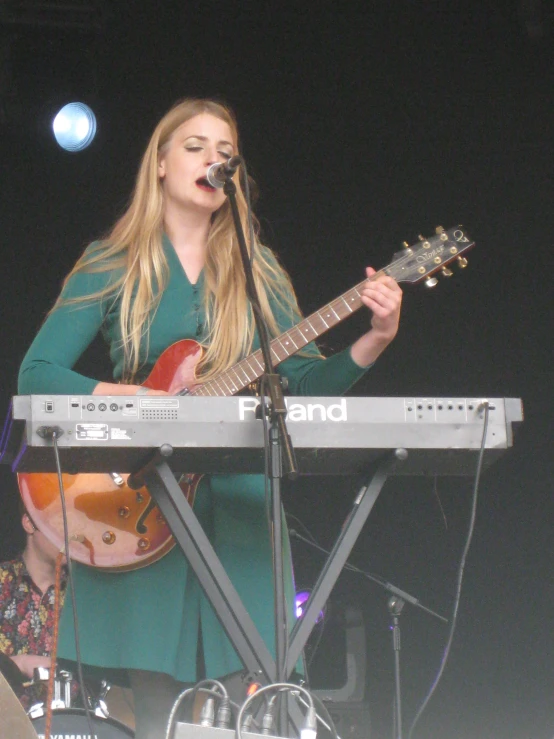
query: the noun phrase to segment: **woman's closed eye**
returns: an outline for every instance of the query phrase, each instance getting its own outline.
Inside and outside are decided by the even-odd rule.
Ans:
[[[185,146],[185,150],[189,152],[199,152],[203,151],[205,147],[198,145],[189,145]],[[233,155],[232,151],[220,150],[216,153],[224,159],[230,159]]]

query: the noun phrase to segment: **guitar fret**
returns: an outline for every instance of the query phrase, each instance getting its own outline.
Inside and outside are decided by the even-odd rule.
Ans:
[[[236,394],[242,387],[242,385],[236,382],[236,377],[235,373],[231,372],[231,369],[227,371],[226,376],[229,384],[231,388],[232,394]]]
[[[255,360],[259,367],[259,370],[264,371],[264,364],[259,361],[257,355],[260,353],[258,352],[257,352],[252,355],[252,358]]]
[[[329,306],[332,311],[335,315],[337,319],[337,321],[339,321],[341,320],[340,317],[334,309],[332,304],[329,304]]]
[[[243,366],[244,362],[240,362],[240,363],[236,365],[241,371],[244,375],[246,379],[247,380],[246,385],[253,381],[256,378],[251,378],[245,370]]]
[[[254,372],[254,371],[250,363],[250,358],[245,358],[243,361],[243,363],[247,365],[250,370],[250,371]]]
[[[227,373],[223,373],[223,374],[220,379],[224,384],[227,390],[226,394],[233,395],[236,391],[236,390],[232,382],[230,384],[228,381]]]
[[[314,322],[316,327],[316,336],[320,335],[328,328],[325,323],[322,319],[321,316],[315,314],[311,317]]]
[[[286,347],[284,343],[280,340],[278,341],[272,341],[270,344],[271,353],[277,357],[277,361],[281,361],[288,356],[288,352]]]
[[[286,335],[289,340],[290,338],[290,340],[295,348],[296,349],[298,349],[299,348],[294,341],[291,331],[289,331]]]
[[[344,303],[347,308],[352,314],[353,310],[347,302],[344,296],[341,296],[341,299]]]
[[[335,307],[342,320],[348,317],[354,310],[346,301],[342,300],[339,303],[338,299],[335,303]]]
[[[286,351],[284,346],[281,340],[281,337],[277,337],[270,342],[270,347],[272,351],[277,351],[277,345],[280,345],[280,349],[284,352]]]
[[[230,378],[232,385],[233,390],[233,394],[234,394],[244,387],[243,383],[239,378],[237,373],[232,366],[227,372],[227,374]]]
[[[227,394],[224,389],[220,384],[223,378],[221,376],[214,380],[214,382],[218,387],[220,390],[221,391],[223,389],[223,393],[219,392],[220,396],[221,394],[225,395]]]
[[[228,393],[224,383],[224,375],[222,374],[213,380],[214,384],[217,388],[217,393],[215,394],[219,396],[223,395],[227,395]]]
[[[319,312],[318,315],[318,316],[320,319],[324,324],[326,328],[329,328],[329,326],[323,317]]]
[[[281,339],[280,343],[285,353],[285,354],[283,358],[289,357],[292,352],[289,346],[292,342],[288,341],[284,341],[284,343]],[[285,335],[288,337],[288,334]]]
[[[277,360],[277,362],[278,364],[281,360],[282,362],[283,357],[281,357],[273,345],[271,343],[270,348],[270,350],[274,356]]]
[[[306,339],[299,328],[300,327],[295,327],[289,331],[289,336],[290,334],[292,340],[296,347],[298,349],[304,346],[308,343]]]

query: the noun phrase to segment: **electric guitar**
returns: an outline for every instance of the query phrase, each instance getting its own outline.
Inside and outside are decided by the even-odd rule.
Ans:
[[[67,509],[71,558],[94,567],[115,571],[132,570],[157,561],[175,545],[171,532],[145,487],[137,492],[126,485],[127,476],[115,473],[63,475]],[[209,396],[232,396],[261,377],[265,369],[261,350],[257,350],[208,382],[199,382],[195,376],[195,368],[202,355],[203,348],[194,340],[182,340],[170,346],[162,353],[144,384],[148,388],[174,392],[175,387],[181,388],[177,394]],[[419,241],[395,254],[391,263],[371,278],[384,274],[391,275],[398,283],[418,283],[424,280],[430,288],[438,282],[435,273],[441,272],[446,278],[452,275],[449,264],[468,265],[464,254],[475,244],[461,225],[446,231],[438,227],[436,235],[428,239],[421,237]],[[274,366],[301,349],[362,307],[361,293],[366,279],[270,342]],[[63,524],[57,474],[49,473],[18,473],[20,492],[26,507],[37,526],[57,547],[63,548]],[[194,497],[201,475],[183,474],[180,485],[190,504],[194,504]]]

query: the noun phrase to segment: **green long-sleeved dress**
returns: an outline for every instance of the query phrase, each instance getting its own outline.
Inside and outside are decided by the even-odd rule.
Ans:
[[[111,669],[139,669],[163,672],[181,681],[196,682],[199,623],[206,675],[215,679],[243,668],[240,661],[178,546],[167,555],[147,568],[125,573],[112,573],[76,564],[74,568],[81,654],[84,664]],[[268,528],[264,481],[261,475],[204,475],[197,492],[194,509],[215,550],[270,651],[274,653],[272,556]],[[108,300],[64,305],[49,315],[24,358],[19,375],[19,394],[90,394],[98,382],[71,369],[100,330],[108,343],[115,381],[121,377],[123,365],[118,301]],[[164,249],[171,275],[152,320],[144,369],[145,377],[165,348],[185,337],[201,341],[204,335],[203,274],[195,285],[190,283],[169,240],[164,236]],[[342,395],[366,371],[355,364],[347,350],[322,361],[314,345],[307,347],[312,356],[292,356],[279,365],[279,372],[287,378],[291,395]],[[82,273],[73,276],[63,292],[66,298],[89,295],[105,287],[112,273]],[[75,659],[74,635],[70,599],[66,599],[60,627],[59,657]],[[294,593],[289,543],[285,545],[286,598],[291,620]],[[275,305],[275,316],[283,332],[296,322]]]

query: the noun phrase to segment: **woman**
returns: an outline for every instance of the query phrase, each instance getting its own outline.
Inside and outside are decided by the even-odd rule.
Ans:
[[[193,338],[207,347],[196,372],[199,381],[213,377],[258,347],[229,205],[222,191],[211,187],[205,177],[210,165],[240,153],[235,119],[229,109],[215,101],[190,99],[179,103],[158,123],[144,155],[131,204],[106,238],[88,247],[66,280],[61,295],[26,355],[19,375],[20,394],[69,394],[134,395],[163,350],[178,339]],[[142,570],[116,575],[80,566],[75,567],[82,659],[86,665],[127,669],[137,705],[137,738],[156,736],[162,729],[178,683],[197,681],[199,667],[209,677],[220,678],[240,670],[242,666],[177,547],[161,560]],[[274,640],[272,567],[263,478],[253,475],[215,475],[202,478],[194,508],[225,568],[270,650]],[[371,328],[348,349],[324,360],[314,345],[281,363],[278,371],[287,377],[291,395],[336,395],[345,392],[375,361],[397,332],[402,294],[393,278],[383,276],[365,284],[361,300],[372,311]],[[299,312],[289,279],[270,250],[255,239],[249,247],[263,314],[273,336],[299,322]],[[108,342],[116,383],[87,378],[71,368],[100,330]],[[67,606],[61,621],[60,656],[75,659],[71,615]],[[285,551],[288,606],[293,598],[290,552]],[[236,174],[240,214],[246,235],[246,202]]]

